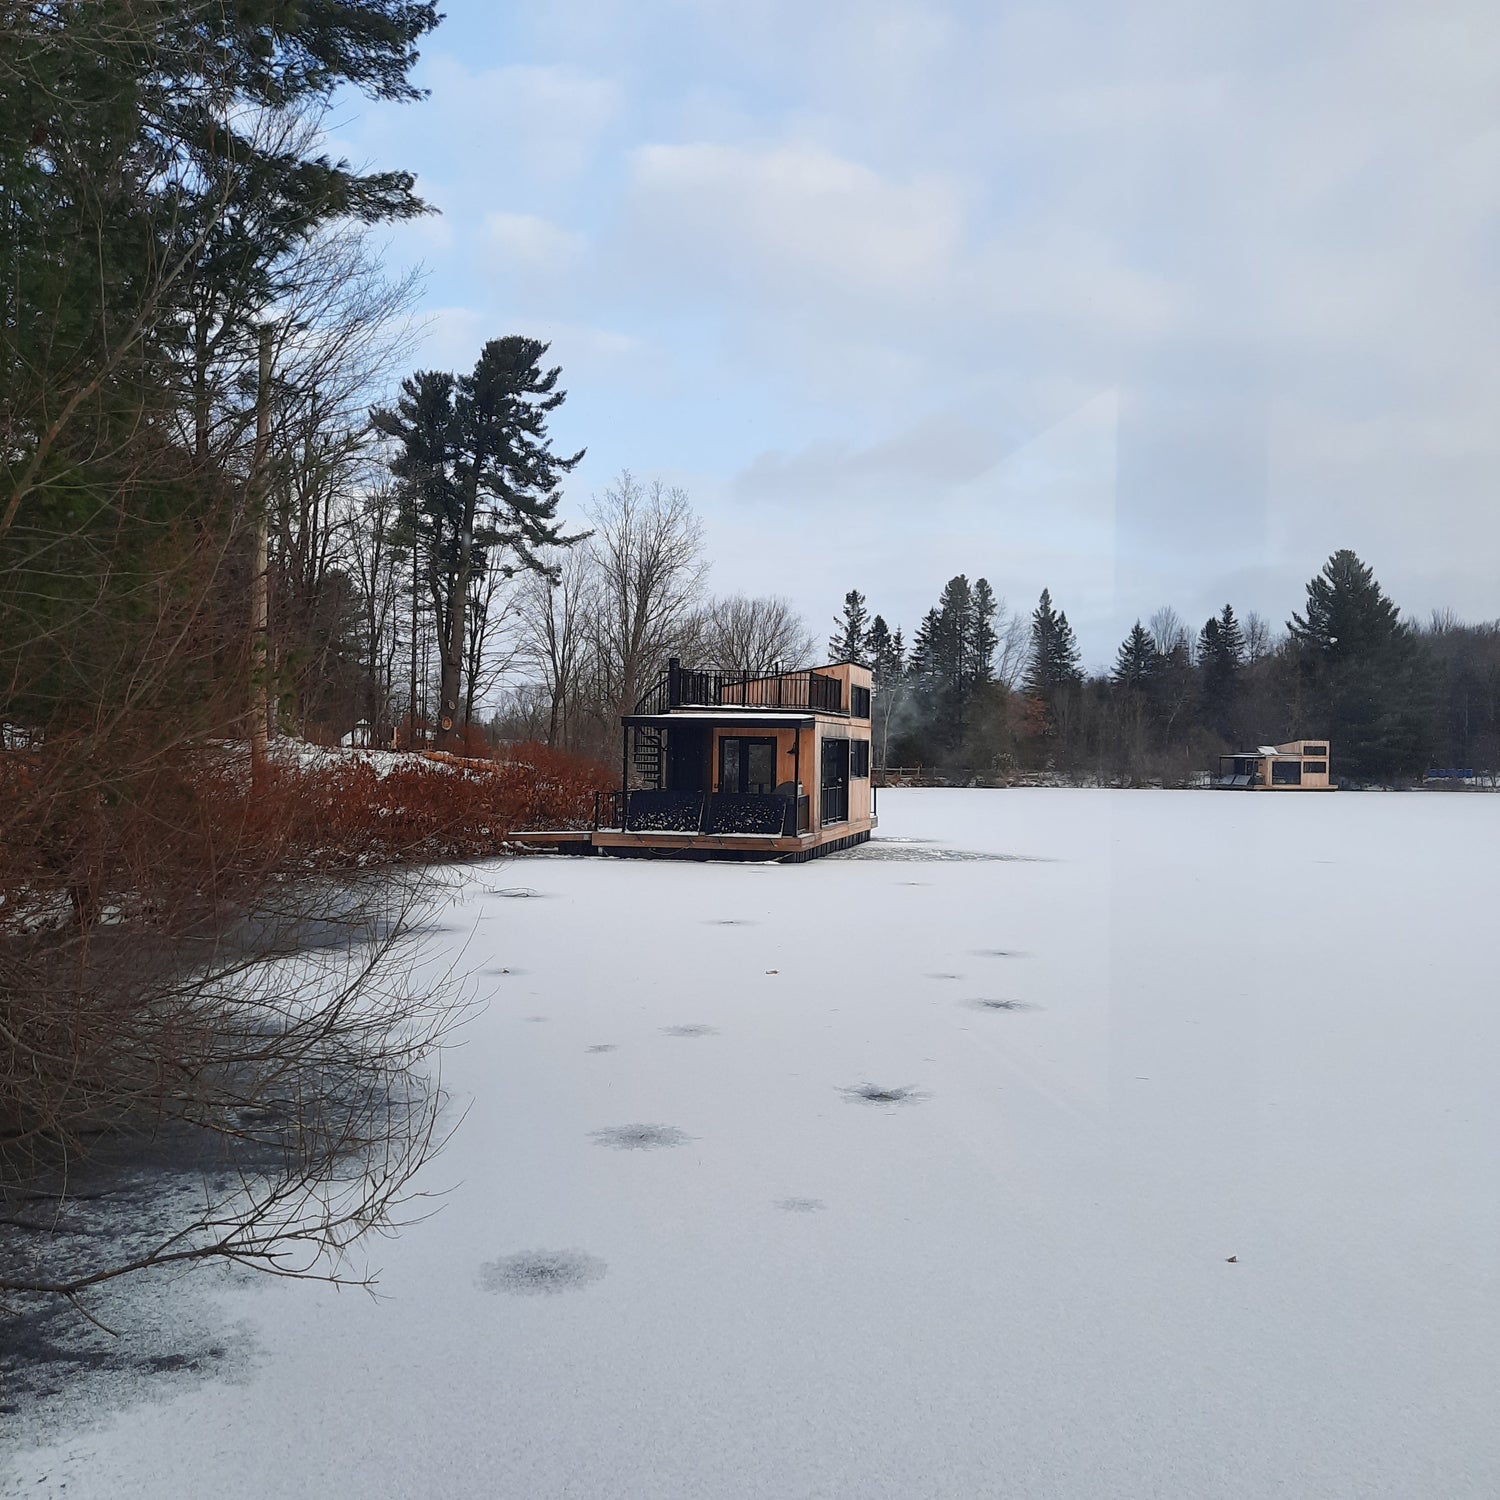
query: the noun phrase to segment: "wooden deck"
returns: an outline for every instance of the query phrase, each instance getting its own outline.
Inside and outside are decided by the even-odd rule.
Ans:
[[[615,829],[583,830],[525,830],[512,833],[509,843],[529,851],[576,855],[608,855],[618,857],[665,857],[692,860],[778,860],[792,863],[803,862],[868,840],[878,820],[873,818],[833,825],[825,829],[793,837],[762,835],[715,835],[699,833],[633,832]]]

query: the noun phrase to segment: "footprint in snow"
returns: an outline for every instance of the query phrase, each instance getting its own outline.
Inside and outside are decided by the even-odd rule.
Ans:
[[[718,1035],[718,1028],[711,1025],[697,1023],[669,1026],[660,1028],[662,1034],[675,1037],[691,1038]]]
[[[1040,1007],[1027,1002],[1015,999],[979,998],[964,1003],[974,1008],[992,1012],[1022,1012],[1038,1010]]]

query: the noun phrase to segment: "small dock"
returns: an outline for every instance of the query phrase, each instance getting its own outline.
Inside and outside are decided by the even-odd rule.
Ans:
[[[532,852],[548,852],[569,855],[591,855],[595,852],[592,831],[587,829],[559,829],[555,830],[525,830],[513,832],[507,841]]]

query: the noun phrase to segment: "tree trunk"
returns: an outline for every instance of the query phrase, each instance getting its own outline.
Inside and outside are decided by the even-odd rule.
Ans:
[[[438,746],[450,750],[459,740],[458,718],[462,668],[465,652],[465,621],[468,587],[472,564],[472,518],[466,513],[466,524],[460,538],[459,566],[452,583],[447,640],[441,644],[441,683]],[[472,512],[472,501],[465,511]]]
[[[252,562],[250,609],[251,654],[250,699],[250,741],[253,784],[258,787],[264,784],[268,758],[268,730],[269,698],[267,678],[268,576],[267,473],[270,425],[271,327],[265,324],[260,328],[257,399],[256,440],[250,479],[251,490]]]

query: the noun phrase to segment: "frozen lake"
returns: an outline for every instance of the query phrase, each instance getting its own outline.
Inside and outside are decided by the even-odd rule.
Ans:
[[[1500,905],[1500,797],[933,790],[882,793],[878,841],[847,855],[792,868],[548,859],[478,867],[436,959],[470,967],[487,1002],[443,1067],[466,1121],[426,1181],[452,1190],[436,1217],[374,1247],[384,1300],[270,1279],[197,1278],[242,1357],[222,1376],[150,1381],[94,1423],[0,1457],[4,1493],[123,1497],[747,1497],[1492,1497],[1500,1492],[1500,999],[1493,932]]]

